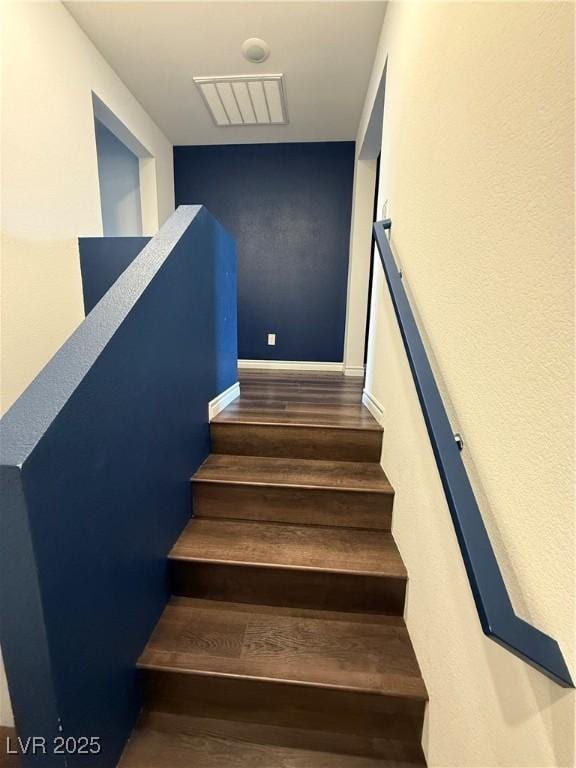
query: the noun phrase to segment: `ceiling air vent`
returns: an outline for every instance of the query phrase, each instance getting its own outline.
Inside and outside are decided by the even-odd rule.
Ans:
[[[217,126],[285,125],[288,121],[283,81],[283,75],[259,75],[249,76],[198,77],[193,78],[200,91],[214,121]]]

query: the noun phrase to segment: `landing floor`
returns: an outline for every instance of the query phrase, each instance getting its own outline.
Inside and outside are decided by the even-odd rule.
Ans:
[[[240,398],[229,405],[214,421],[221,422],[267,423],[332,427],[342,427],[379,430],[379,426],[362,402],[363,380],[359,377],[348,377],[338,373],[241,370],[239,375],[241,392]]]

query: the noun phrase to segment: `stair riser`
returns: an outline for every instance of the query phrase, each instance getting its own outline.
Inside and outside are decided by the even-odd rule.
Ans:
[[[289,487],[261,485],[248,485],[229,483],[213,483],[192,481],[194,516],[284,522],[298,524],[312,524],[390,530],[393,499],[393,494]]]
[[[243,721],[189,717],[164,712],[153,711],[144,713],[140,720],[140,727],[155,735],[162,733],[171,737],[168,744],[172,751],[187,742],[179,737],[199,734],[209,737],[216,734],[223,739],[229,739],[236,744],[253,743],[259,745],[251,761],[241,764],[250,767],[270,768],[279,764],[272,758],[271,762],[263,765],[263,745],[327,753],[336,753],[334,757],[338,766],[359,766],[355,760],[348,762],[342,756],[380,757],[385,754],[393,761],[411,764],[410,768],[425,765],[421,748],[408,742],[367,738],[346,734],[340,734],[289,728],[282,728]],[[217,763],[217,753],[210,765],[214,768],[226,768],[237,763],[227,754],[225,745],[220,752],[221,763]],[[140,756],[132,761],[135,768],[141,768],[152,752],[141,742]],[[289,762],[290,768],[311,768],[310,763],[297,758],[297,762]],[[326,759],[319,758],[319,762],[314,761],[314,766],[327,768]],[[188,768],[196,765],[195,761],[189,759],[182,764]],[[131,746],[136,746],[133,738]],[[171,763],[167,768],[175,768]]]
[[[295,569],[207,563],[178,560],[170,560],[173,591],[175,595],[233,602],[252,603],[324,610],[362,612],[403,615],[406,581],[402,579]]]
[[[203,674],[188,674],[150,670],[144,670],[144,685],[146,702],[149,709],[174,713],[235,720],[312,731],[331,732],[380,739],[383,746],[387,738],[409,744],[416,749],[420,745],[425,703],[418,700],[272,682],[220,677]],[[379,756],[391,758],[395,756],[382,754]]]
[[[369,430],[271,425],[252,425],[229,423],[211,423],[212,452],[220,454],[262,456],[281,458],[294,458],[341,461],[379,462],[381,453],[382,432]]]

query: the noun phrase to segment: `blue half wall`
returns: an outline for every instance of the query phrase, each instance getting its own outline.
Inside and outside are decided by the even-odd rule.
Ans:
[[[236,239],[238,259],[238,332],[239,358],[303,361],[341,362],[343,358],[354,156],[354,142],[231,145],[219,146],[182,146],[174,148],[174,164],[176,204],[204,204]],[[276,333],[276,346],[267,346],[267,333]]]
[[[130,264],[0,422],[0,637],[19,737],[44,736],[47,740],[48,754],[28,752],[22,759],[24,768],[114,768],[141,706],[136,662],[169,596],[167,554],[190,516],[190,477],[210,451],[208,402],[236,381],[236,289],[234,243],[204,208],[180,207]],[[94,736],[101,741],[99,754],[57,754],[50,747],[60,731],[64,737]]]
[[[84,237],[79,239],[79,250],[85,315],[88,314],[150,240],[150,237]]]

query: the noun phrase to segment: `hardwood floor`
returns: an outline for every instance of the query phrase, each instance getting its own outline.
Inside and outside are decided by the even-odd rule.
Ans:
[[[237,405],[247,406],[254,404],[258,410],[272,406],[274,410],[280,408],[304,407],[311,411],[321,409],[330,410],[329,406],[351,406],[357,413],[361,413],[362,378],[346,377],[338,373],[308,372],[268,372],[249,370],[240,371],[241,395]],[[335,409],[336,419],[341,413],[340,409]]]
[[[253,521],[219,520],[197,518],[190,521],[171,553],[170,558],[217,563],[226,562],[239,562],[271,567],[314,569],[351,574],[384,575],[406,578],[406,572],[391,535],[385,532],[323,526],[303,526]]]
[[[17,749],[17,734],[14,727],[0,726],[0,768],[19,768],[21,765],[21,757],[17,754],[11,754],[13,750]]]
[[[202,518],[196,518],[190,522],[170,554],[173,590],[178,595],[273,605],[284,605],[289,592],[291,605],[306,608],[402,614],[406,585],[405,569],[391,535],[386,532],[336,527]]]
[[[303,374],[267,375],[267,381],[262,381],[262,375],[248,373],[242,377],[241,397],[215,418],[212,424],[213,453],[317,459],[321,458],[338,461],[378,462],[380,456],[381,428],[361,403],[361,385],[358,381],[331,374],[307,375]]]
[[[342,613],[197,600],[188,598],[172,598],[138,663],[141,669],[185,670],[188,675],[203,674],[314,686],[394,697],[410,697],[425,701],[426,694],[403,620],[393,616]]]
[[[248,371],[241,375],[241,397],[215,418],[211,425],[213,452],[192,479],[193,516],[169,555],[173,595],[139,661],[147,701],[144,714],[123,756],[121,768],[227,768],[405,768],[424,764],[420,741],[427,694],[403,619],[407,574],[390,531],[393,490],[379,463],[383,431],[361,403],[362,381],[335,374]]]
[[[316,488],[392,494],[392,488],[378,464],[365,462],[311,460],[245,456],[231,456],[212,454],[204,463],[193,478],[196,483],[205,482],[244,484],[267,486],[289,486],[293,488]]]
[[[416,765],[398,742],[390,741],[386,743],[387,751],[396,756],[385,761],[371,756],[375,748],[367,739],[343,737],[318,733],[311,736],[310,732],[225,720],[181,716],[156,712],[144,716],[126,750],[122,764],[123,768],[222,768],[343,768],[409,768]]]

